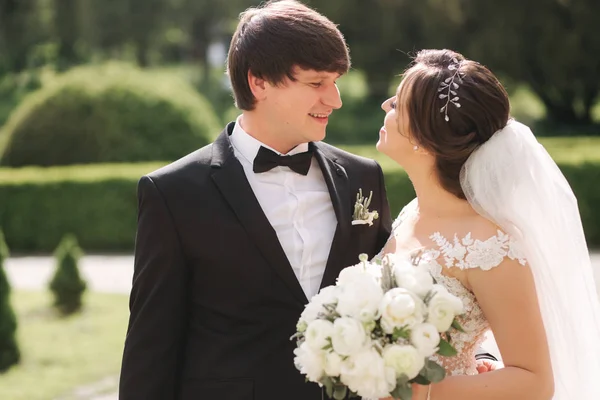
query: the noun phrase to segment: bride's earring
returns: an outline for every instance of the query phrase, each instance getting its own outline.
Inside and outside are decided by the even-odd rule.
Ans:
[[[414,147],[413,145],[413,150],[416,151],[420,148],[418,147],[420,146],[416,145]]]

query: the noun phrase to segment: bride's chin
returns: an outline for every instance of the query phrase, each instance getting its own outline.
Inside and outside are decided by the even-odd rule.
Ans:
[[[382,153],[387,155],[385,142],[380,138],[377,142],[375,146],[378,152]]]

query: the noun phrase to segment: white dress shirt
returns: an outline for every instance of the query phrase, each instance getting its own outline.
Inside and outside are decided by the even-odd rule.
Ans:
[[[241,128],[239,116],[230,138],[236,158],[240,161],[250,185],[262,209],[275,232],[297,278],[306,296],[310,300],[319,290],[337,225],[337,221],[325,180],[317,160],[313,157],[310,169],[306,176],[299,174],[284,166],[278,166],[269,171],[261,173],[253,173],[253,162],[261,146],[281,154],[248,134]],[[307,151],[309,143],[302,143],[286,155],[291,155]]]

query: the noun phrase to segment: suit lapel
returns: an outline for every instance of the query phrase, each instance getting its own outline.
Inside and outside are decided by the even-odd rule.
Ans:
[[[349,190],[349,183],[347,174],[345,170],[329,152],[319,143],[312,143],[311,145],[314,150],[316,158],[319,164],[328,188],[329,193],[336,216],[338,222],[328,259],[320,288],[335,284],[336,279],[343,266],[344,252],[348,251],[347,244],[349,241],[351,224],[352,206]]]
[[[247,180],[243,168],[235,156],[229,138],[235,124],[230,123],[213,144],[212,173],[212,179],[236,215],[242,225],[265,259],[285,283],[296,298],[305,305],[308,301],[281,246],[275,231],[269,222]]]

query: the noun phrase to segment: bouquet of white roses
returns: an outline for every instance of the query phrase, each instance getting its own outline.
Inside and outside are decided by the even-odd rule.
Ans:
[[[335,286],[324,287],[307,305],[297,324],[297,332],[291,339],[297,339],[298,346],[294,351],[296,368],[309,380],[325,387],[328,397],[343,400],[350,391],[350,397],[381,398],[391,396],[398,399],[409,400],[412,395],[412,383],[427,384],[441,381],[445,376],[445,369],[430,358],[435,354],[451,357],[457,353],[450,343],[449,334],[452,329],[462,330],[456,318],[463,312],[463,302],[436,283],[424,266],[413,265],[412,260],[386,255],[381,261],[369,262],[364,254],[360,256],[361,263],[342,270]]]

